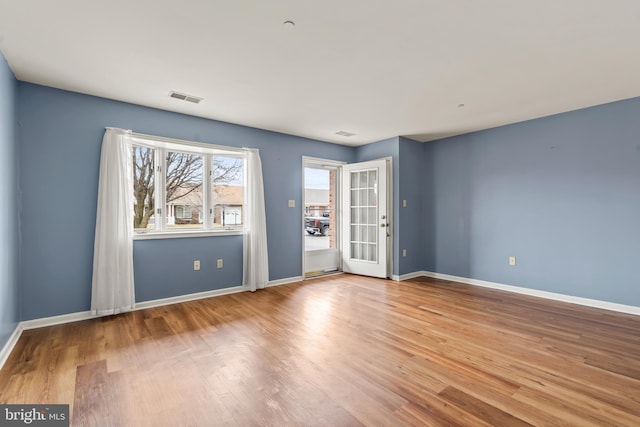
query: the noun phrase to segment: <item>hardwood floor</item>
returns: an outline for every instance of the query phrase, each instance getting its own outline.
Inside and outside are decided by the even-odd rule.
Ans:
[[[339,275],[248,293],[229,295],[24,332],[0,374],[0,403],[70,403],[73,425],[103,426],[314,426],[396,426],[407,425],[514,426],[541,425],[556,426],[640,426],[640,317],[426,278],[399,283],[348,275]]]

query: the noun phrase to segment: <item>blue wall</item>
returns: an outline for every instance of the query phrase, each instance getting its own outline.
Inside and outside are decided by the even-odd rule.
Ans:
[[[105,126],[121,127],[142,133],[238,147],[260,148],[264,174],[270,273],[270,280],[301,276],[302,241],[301,237],[302,155],[352,162],[356,149],[327,143],[164,111],[20,82],[18,86],[18,117],[22,124],[19,136],[22,195],[21,257],[27,261],[21,266],[22,316],[24,320],[89,310],[100,147]],[[242,240],[240,236],[137,241],[134,245],[134,267],[136,271],[136,301],[142,301],[234,286],[241,284]],[[223,270],[212,269],[211,262],[223,257],[225,265]],[[201,271],[193,272],[193,259],[201,259]],[[296,200],[296,208],[288,208],[288,199]]]
[[[0,349],[4,346],[15,329],[20,319],[20,296],[18,272],[18,235],[19,207],[17,195],[18,186],[17,179],[16,119],[15,115],[16,93],[17,82],[4,57],[0,51],[0,198],[3,202],[0,206]]]
[[[260,148],[264,173],[271,280],[301,276],[301,159],[303,155],[353,162],[389,156],[393,158],[394,192],[394,275],[424,270],[639,306],[640,228],[637,223],[640,204],[640,99],[634,99],[422,144],[398,136],[356,149],[23,83],[17,83],[17,107],[20,181],[22,198],[20,255],[24,261],[17,272],[17,213],[7,204],[0,213],[0,225],[7,236],[0,247],[3,257],[0,312],[0,345],[14,328],[19,316],[19,298],[23,320],[89,310],[99,155],[104,126],[128,128],[143,133],[240,147],[244,146]],[[241,281],[241,236],[135,241],[134,248],[137,302],[240,285]],[[3,131],[0,138],[5,177],[0,188],[8,199],[16,200],[14,114],[15,80],[4,62],[0,70],[0,119]],[[509,267],[506,260],[511,254],[518,257],[517,267]],[[213,261],[223,257],[226,268],[217,271]],[[192,260],[201,259],[202,271],[192,271]],[[296,200],[296,208],[287,208],[288,199]]]
[[[398,192],[395,201],[396,208],[399,212],[397,233],[399,244],[397,251],[399,259],[398,275],[406,274],[424,270],[425,254],[425,239],[423,234],[424,228],[424,207],[425,189],[423,185],[424,180],[425,168],[423,157],[425,145],[421,143],[400,137],[399,142]],[[402,255],[403,248],[407,250],[407,256]],[[406,207],[403,206],[403,200],[407,201]]]
[[[640,98],[636,98],[428,143],[424,147],[424,163],[428,171],[424,176],[425,214],[426,270],[576,296],[631,305],[640,306]],[[511,268],[507,262],[510,255],[517,256],[517,265]]]
[[[234,286],[240,286],[242,282],[243,255],[242,244],[242,235],[238,236],[221,236],[213,238],[205,238],[201,237],[180,239],[180,251],[175,251],[175,245],[176,239],[142,240],[135,242],[134,264],[136,301],[146,301]],[[156,264],[158,259],[167,261],[167,253],[171,256],[171,268],[153,268]],[[201,268],[198,272],[193,270],[193,260],[201,260]],[[224,269],[216,269],[216,259],[223,259]]]

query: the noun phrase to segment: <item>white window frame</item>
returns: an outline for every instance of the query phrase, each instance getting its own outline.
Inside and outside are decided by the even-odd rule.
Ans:
[[[198,237],[228,235],[238,235],[243,233],[243,225],[233,225],[222,228],[213,227],[213,211],[214,205],[212,180],[210,179],[212,172],[213,157],[220,157],[237,158],[243,160],[243,170],[246,169],[246,164],[244,150],[237,148],[161,137],[136,133],[132,133],[132,144],[136,146],[143,146],[154,150],[154,158],[155,210],[154,229],[134,229],[133,235],[135,240],[159,239],[189,237]],[[203,156],[203,186],[202,195],[203,199],[202,208],[203,225],[202,229],[168,229],[165,224],[166,208],[166,154],[169,151]],[[243,181],[243,191],[246,191],[246,182]]]

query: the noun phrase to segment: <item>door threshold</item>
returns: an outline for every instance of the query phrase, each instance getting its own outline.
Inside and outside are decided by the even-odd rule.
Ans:
[[[319,277],[326,276],[341,274],[344,272],[337,270],[326,271],[320,270],[318,271],[308,272],[304,274],[304,279],[310,279]]]

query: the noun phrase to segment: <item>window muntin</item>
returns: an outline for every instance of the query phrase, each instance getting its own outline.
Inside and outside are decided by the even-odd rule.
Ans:
[[[244,155],[234,149],[225,150],[217,146],[210,149],[203,145],[193,146],[161,141],[139,140],[134,138],[133,152],[134,210],[134,233],[140,235],[164,234],[168,236],[172,233],[181,232],[189,232],[242,231],[244,205]]]

